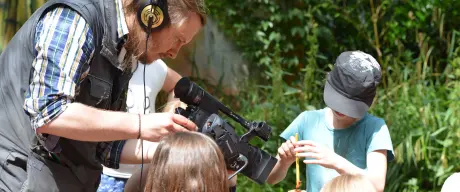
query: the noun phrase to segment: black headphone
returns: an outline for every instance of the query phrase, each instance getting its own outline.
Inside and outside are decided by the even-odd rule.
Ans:
[[[139,24],[143,27],[146,32],[151,32],[151,31],[160,29],[164,27],[169,24],[170,20],[168,12],[167,0],[139,0],[139,7],[137,13],[137,17]]]
[[[147,44],[151,31],[158,30],[166,26],[170,23],[170,20],[168,12],[167,0],[138,0],[139,6],[137,13],[137,17],[138,21],[142,28],[146,31],[147,35],[145,51],[147,51]],[[143,154],[143,142],[141,139],[141,169],[140,182],[139,186],[142,186],[142,179],[144,159]],[[145,78],[145,68],[146,64],[144,64],[143,78],[144,84],[144,115],[146,112],[146,104],[145,97],[146,99]]]

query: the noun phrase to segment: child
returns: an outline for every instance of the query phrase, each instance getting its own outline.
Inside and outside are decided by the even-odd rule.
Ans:
[[[376,191],[369,179],[362,175],[341,175],[331,180],[331,181],[324,185],[324,186],[321,190],[321,192],[374,192]]]
[[[126,191],[143,191],[147,192],[168,191],[174,192],[179,191],[229,191],[229,182],[227,178],[227,172],[224,157],[216,143],[209,137],[201,133],[195,132],[179,132],[162,139],[158,145],[151,163],[148,169],[148,174],[147,178],[143,177],[144,190],[138,190],[140,172],[136,172],[129,180],[126,187]]]
[[[337,59],[333,70],[328,74],[324,92],[324,100],[327,107],[319,110],[302,112],[281,135],[286,141],[278,150],[278,162],[267,179],[268,184],[276,184],[284,178],[289,167],[295,160],[296,154],[300,157],[305,157],[304,163],[307,164],[305,181],[307,192],[319,192],[323,185],[336,176],[344,174],[357,175],[364,175],[370,179],[377,191],[384,191],[387,162],[393,160],[394,156],[392,144],[389,132],[384,120],[367,113],[376,94],[376,88],[381,79],[380,67],[376,60],[370,55],[360,51],[342,52]],[[294,137],[295,133],[299,133],[299,142],[295,141]]]

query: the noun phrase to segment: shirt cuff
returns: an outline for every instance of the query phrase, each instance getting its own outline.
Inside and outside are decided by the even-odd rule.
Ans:
[[[62,100],[60,101],[61,105],[53,110],[48,115],[47,111],[43,111],[40,113],[38,113],[36,117],[32,118],[31,123],[32,126],[39,141],[44,147],[47,150],[51,152],[55,152],[57,153],[61,152],[61,148],[58,144],[60,138],[59,136],[51,135],[47,135],[45,136],[40,133],[37,131],[39,128],[55,119],[64,112],[67,108],[68,100]]]
[[[37,115],[31,119],[31,124],[34,130],[37,132],[37,129],[50,122],[56,118],[61,114],[67,109],[69,103],[71,103],[69,99],[62,99],[57,101],[51,106],[53,107],[47,107],[35,114]]]

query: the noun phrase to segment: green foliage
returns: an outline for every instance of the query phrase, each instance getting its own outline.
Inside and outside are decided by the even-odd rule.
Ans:
[[[4,48],[8,43],[9,41],[34,11],[43,4],[47,0],[0,0],[0,54]]]
[[[266,143],[254,140],[254,143],[274,155],[283,140],[278,136],[298,114],[305,110],[311,110],[325,107],[322,98],[322,93],[326,72],[330,70],[336,58],[341,52],[351,50],[361,50],[374,55],[381,65],[383,72],[383,80],[372,108],[370,112],[385,119],[389,127],[397,159],[389,164],[387,175],[386,191],[439,191],[445,179],[454,172],[460,171],[459,126],[460,96],[460,39],[459,34],[460,2],[427,0],[399,1],[388,0],[376,1],[363,1],[301,0],[295,1],[249,0],[232,1],[224,0],[208,0],[210,15],[218,22],[220,27],[239,48],[250,63],[251,80],[242,83],[242,91],[236,98],[220,95],[221,99],[246,118],[253,120],[267,120],[273,129],[273,137]],[[273,186],[268,185],[258,186],[244,177],[239,176],[239,191],[286,191],[295,187],[294,165],[289,171],[285,180]]]

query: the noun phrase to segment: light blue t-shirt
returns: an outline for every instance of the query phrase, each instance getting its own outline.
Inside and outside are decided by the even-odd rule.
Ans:
[[[393,147],[389,132],[384,120],[380,118],[367,114],[361,119],[345,129],[333,129],[332,125],[328,125],[326,118],[327,107],[323,109],[312,111],[304,111],[290,124],[286,130],[281,133],[281,137],[287,140],[291,136],[295,136],[295,132],[299,134],[299,140],[311,140],[317,143],[321,144],[334,150],[335,153],[345,158],[359,168],[366,170],[366,158],[368,153],[377,150],[387,150],[387,158],[389,162],[394,159]],[[319,165],[309,164],[306,169],[306,190],[309,192],[319,192],[325,183],[339,175],[335,170],[326,168]]]

